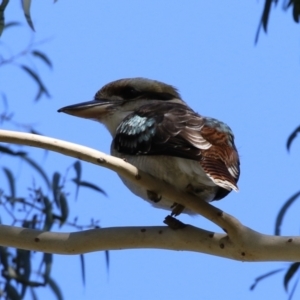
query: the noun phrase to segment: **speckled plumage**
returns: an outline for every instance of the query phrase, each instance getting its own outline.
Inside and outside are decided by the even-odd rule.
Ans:
[[[175,189],[183,190],[194,194],[204,201],[210,201],[222,199],[232,190],[238,191],[237,184],[240,172],[238,155],[234,142],[234,136],[228,125],[213,118],[204,117],[190,109],[181,98],[177,90],[171,86],[160,82],[142,78],[132,78],[119,80],[106,85],[96,93],[94,101],[66,107],[60,110],[73,115],[97,120],[106,125],[113,138],[111,149],[112,155],[123,158],[140,169],[152,175],[173,185]],[[137,195],[158,207],[170,209],[172,203],[168,199],[160,198],[156,202],[149,198],[149,192],[127,180],[122,178],[127,187]]]

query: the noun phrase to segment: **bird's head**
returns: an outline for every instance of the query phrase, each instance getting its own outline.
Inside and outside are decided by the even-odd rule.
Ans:
[[[77,104],[64,107],[58,110],[58,112],[62,112],[79,117],[85,118],[98,121],[104,124],[113,136],[117,127],[126,116],[142,106],[148,104],[164,101],[185,104],[177,90],[173,86],[157,81],[144,78],[129,78],[127,79],[122,79],[109,83],[101,88],[95,95],[94,100]]]

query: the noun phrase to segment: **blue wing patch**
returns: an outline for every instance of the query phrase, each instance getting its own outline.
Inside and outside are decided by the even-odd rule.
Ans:
[[[157,103],[144,105],[128,116],[121,122],[117,128],[113,144],[114,149],[121,153],[136,155],[163,155],[179,157],[196,160],[200,160],[201,150],[194,145],[194,140],[190,142],[191,134],[201,129],[203,122],[203,118],[186,106],[178,103],[159,102]]]
[[[151,141],[154,136],[156,132],[155,123],[155,119],[153,118],[142,117],[138,115],[131,115],[123,121],[118,127],[116,136],[114,142],[115,147],[118,151],[133,154],[138,154],[147,153],[151,147]]]

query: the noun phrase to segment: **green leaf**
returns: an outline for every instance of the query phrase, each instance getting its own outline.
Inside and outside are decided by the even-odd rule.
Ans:
[[[61,176],[60,173],[56,172],[55,172],[52,179],[52,186],[54,201],[59,209],[60,207],[60,202],[59,200],[61,192],[61,189],[59,184]]]
[[[30,287],[31,296],[32,300],[38,300],[38,298],[35,292],[34,288]]]
[[[294,293],[299,281],[299,277],[294,284],[291,292],[290,293],[288,300],[292,300]]]
[[[9,2],[9,0],[2,0],[2,2],[0,6],[0,37],[3,31],[5,26],[5,21],[4,12],[6,7]]]
[[[28,282],[28,285],[27,282],[26,283],[22,283],[21,296],[22,300],[23,299],[26,293],[26,289],[27,291],[28,286],[30,286],[31,282]]]
[[[62,226],[65,222],[67,219],[69,215],[69,208],[67,200],[63,192],[62,194],[61,192],[59,200],[60,202],[61,215],[61,219],[60,226]]]
[[[37,224],[38,217],[37,214],[34,214],[31,221],[30,222],[31,225],[30,228],[35,229]]]
[[[5,286],[5,291],[7,295],[6,299],[13,300],[19,300],[23,299],[21,297],[15,288],[16,287],[13,287],[8,281]]]
[[[22,276],[22,279],[24,279],[29,282],[29,278],[31,273],[31,268],[30,251],[21,249],[17,249],[16,261],[17,263],[17,274]]]
[[[76,182],[80,182],[81,180],[81,178],[82,170],[80,161],[76,161],[73,166],[74,166],[74,167],[76,174],[76,179],[75,177]],[[77,183],[76,188],[76,194],[75,199],[77,199],[78,198],[79,186]]]
[[[291,14],[293,14],[293,18],[296,23],[299,23],[300,11],[300,5],[299,0],[288,0],[290,1],[285,1],[283,9],[284,8],[286,10],[290,7],[292,6],[293,13]]]
[[[35,31],[32,20],[31,19],[30,12],[31,0],[23,0],[22,2],[23,6],[22,4],[24,14],[27,22],[30,27],[33,31]]]
[[[85,287],[85,263],[84,256],[85,255],[81,254],[80,255],[81,271],[83,284]]]
[[[0,144],[0,152],[14,156],[24,156],[28,153],[21,151],[14,151],[9,148],[10,147],[1,146]]]
[[[58,300],[63,300],[63,297],[60,289],[56,283],[52,278],[48,278],[48,283],[50,287],[56,296]]]
[[[23,220],[22,225],[23,228],[30,228],[31,226],[30,227],[31,223],[29,220]]]
[[[8,252],[6,247],[0,246],[0,260],[1,264],[4,268],[4,270],[7,270],[9,266],[8,263],[8,258],[10,255]]]
[[[14,155],[14,151],[7,147],[3,146],[0,145],[0,152],[11,155]]]
[[[276,218],[275,227],[275,235],[280,235],[280,228],[284,217],[288,209],[300,195],[300,191],[299,191],[287,200],[281,208]]]
[[[287,149],[288,152],[290,149],[290,147],[292,143],[296,137],[299,132],[300,134],[300,126],[298,126],[290,135],[288,138],[286,145]]]
[[[5,30],[12,27],[19,26],[22,24],[19,22],[13,21],[11,22],[7,22],[4,26],[4,30]]]
[[[277,0],[267,0],[265,1],[265,5],[264,7],[261,21],[263,26],[264,31],[267,32],[267,27],[269,19],[270,12],[272,3],[279,1]]]
[[[3,166],[3,170],[8,180],[9,185],[10,189],[10,196],[11,198],[15,198],[15,181],[14,177],[12,173],[8,168],[4,167]]]
[[[18,281],[22,284],[21,297],[23,298],[26,292],[27,287],[30,280],[31,270],[31,268],[30,251],[27,250],[17,249],[17,253],[16,260],[17,269],[16,269],[19,279]]]
[[[45,263],[45,270],[43,275],[45,282],[45,283],[49,283],[48,282],[50,275],[52,267],[53,258],[53,254],[49,253],[44,253],[43,260],[44,265]]]
[[[81,167],[81,163],[80,161],[76,161],[73,165],[76,172],[76,177],[79,181],[81,178],[82,169]]]
[[[44,180],[47,185],[49,188],[51,187],[50,180],[49,180],[47,175],[41,167],[34,161],[30,158],[28,156],[24,155],[25,156],[21,156],[23,160],[24,160],[39,173]]]
[[[52,207],[51,203],[47,197],[43,196],[42,198],[44,203],[44,211],[46,218],[45,216],[45,221],[44,225],[43,230],[48,231],[50,230],[53,224],[53,218]]]
[[[92,189],[101,193],[105,195],[106,196],[107,196],[106,192],[104,190],[97,186],[91,183],[84,181],[78,181],[75,179],[77,178],[73,179],[73,182],[78,186],[86,187]]]
[[[299,23],[300,12],[300,8],[299,1],[294,0],[296,1],[294,1],[293,14],[293,18],[296,23]]]
[[[5,25],[5,29],[11,27],[17,26],[21,26],[21,23],[16,21],[10,21],[12,22],[7,22]]]
[[[28,157],[26,152],[18,151],[16,152],[8,148],[9,147],[0,146],[0,152],[11,155],[20,157],[24,160],[32,167],[38,172],[45,181],[47,186],[50,188],[51,185],[49,180],[46,174],[40,166],[30,158]]]
[[[39,100],[42,95],[44,94],[48,97],[50,97],[50,95],[48,91],[43,83],[40,78],[38,74],[28,67],[24,65],[19,66],[27,73],[32,77],[37,84],[39,88],[39,90],[36,96],[35,101]]]
[[[294,262],[296,263],[292,263],[289,268],[284,277],[284,287],[286,291],[288,290],[288,286],[289,282],[295,274],[297,271],[300,265],[300,263],[298,262]]]
[[[25,161],[33,168],[39,173],[44,180],[48,188],[49,186],[49,189],[51,185],[50,182],[46,173],[37,163],[27,156],[27,153],[22,151],[14,151],[9,148],[4,146],[0,146],[0,152],[14,156],[18,156]],[[8,176],[9,176],[7,172],[6,174]]]
[[[258,41],[259,35],[261,28],[262,26],[264,30],[266,32],[267,32],[267,28],[270,14],[270,12],[272,4],[273,3],[277,4],[278,0],[265,0],[265,3],[263,11],[259,25],[257,31],[255,41],[256,44]]]
[[[109,267],[110,263],[109,252],[108,250],[105,250],[105,256],[106,264],[107,274],[109,271]]]
[[[31,128],[29,132],[33,134],[40,135],[44,135],[42,134],[41,133],[36,131],[37,130],[32,129]]]
[[[52,66],[52,62],[50,60],[45,54],[40,51],[34,50],[33,52],[32,50],[32,55],[34,55],[36,57],[41,59],[45,64],[49,66],[49,68],[50,68],[54,67]]]
[[[254,289],[259,282],[264,279],[275,274],[284,270],[283,268],[275,270],[274,270],[258,277],[256,279],[255,277],[255,282],[250,286],[250,290],[254,290]]]

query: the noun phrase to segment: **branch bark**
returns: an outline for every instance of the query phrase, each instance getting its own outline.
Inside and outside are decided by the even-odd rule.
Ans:
[[[105,228],[72,233],[55,233],[0,225],[0,245],[53,253],[74,254],[103,250],[145,248],[167,249],[193,251],[210,254],[243,261],[300,261],[300,237],[284,237],[264,235],[242,225],[237,219],[207,203],[200,201],[197,197],[175,190],[169,185],[154,178],[119,158],[113,157],[87,147],[47,137],[26,133],[0,130],[0,142],[6,142],[31,146],[53,151],[98,165],[112,170],[132,181],[137,182],[145,188],[183,205],[213,222],[224,230],[226,234],[219,234],[206,231],[189,225],[179,230],[173,230],[167,227],[138,227],[116,228]]]

